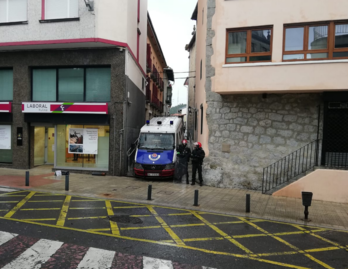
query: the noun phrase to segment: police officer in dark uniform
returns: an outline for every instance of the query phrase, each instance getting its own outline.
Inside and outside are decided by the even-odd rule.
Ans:
[[[189,184],[189,177],[188,168],[188,164],[190,160],[191,155],[191,151],[189,147],[187,147],[187,141],[188,140],[184,139],[177,149],[177,155],[179,159],[180,157],[180,162],[185,166],[185,170],[184,173],[186,173],[186,183]],[[181,177],[179,180],[181,181]]]
[[[191,156],[192,158],[192,181],[191,185],[195,185],[196,177],[196,171],[198,170],[200,185],[201,186],[203,185],[202,170],[202,166],[203,160],[205,156],[205,153],[200,142],[195,142],[194,145],[194,149]]]

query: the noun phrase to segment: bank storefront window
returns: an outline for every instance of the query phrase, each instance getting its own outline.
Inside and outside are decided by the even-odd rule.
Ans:
[[[0,163],[12,163],[12,154],[11,135],[11,129],[12,131],[11,125],[0,125]]]
[[[77,102],[110,102],[111,82],[111,71],[110,67],[72,67],[70,68],[36,68],[32,70],[32,100],[36,102],[44,101]],[[0,78],[0,84],[1,82],[1,76]]]
[[[11,69],[0,69],[0,101],[12,101],[13,99],[13,70]]]
[[[108,170],[109,164],[109,126],[79,125],[57,125],[56,163],[56,168],[66,168],[87,169]]]

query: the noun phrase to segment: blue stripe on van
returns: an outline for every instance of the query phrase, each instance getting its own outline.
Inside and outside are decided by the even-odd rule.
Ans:
[[[137,163],[144,164],[153,164],[164,165],[169,164],[173,162],[174,150],[167,150],[161,151],[163,150],[157,151],[152,151],[148,152],[147,150],[142,149],[138,149],[136,160]]]

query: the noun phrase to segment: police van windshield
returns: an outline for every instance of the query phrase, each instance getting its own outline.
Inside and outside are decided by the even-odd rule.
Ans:
[[[173,150],[175,146],[174,138],[174,134],[151,133],[143,133],[140,135],[139,144],[139,148],[142,149],[147,149],[156,150],[160,149],[165,150]]]

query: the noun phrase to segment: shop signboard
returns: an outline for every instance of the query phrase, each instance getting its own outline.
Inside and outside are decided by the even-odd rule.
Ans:
[[[70,128],[69,131],[69,148],[68,152],[72,154],[97,154],[98,152],[98,129],[76,128]]]
[[[7,113],[11,113],[11,102],[0,102],[0,113],[3,112]]]
[[[108,114],[108,103],[60,103],[38,102],[22,102],[22,113],[50,113],[63,114],[61,113],[68,114]]]
[[[5,150],[10,150],[11,148],[11,125],[0,125],[0,149]]]

